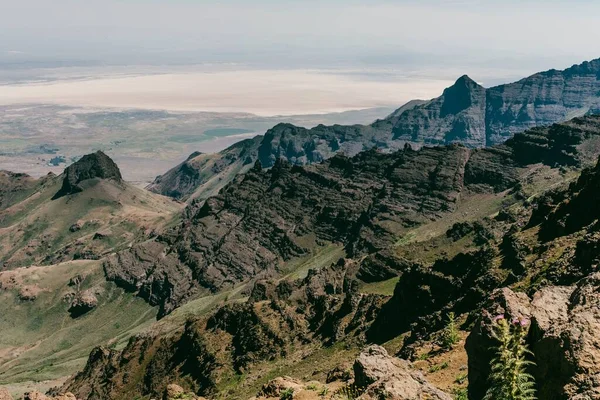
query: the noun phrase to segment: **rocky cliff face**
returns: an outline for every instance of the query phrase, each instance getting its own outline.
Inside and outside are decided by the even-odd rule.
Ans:
[[[461,143],[469,147],[482,147],[482,140],[486,133],[485,111],[486,105],[486,89],[479,85],[467,76],[463,76],[457,80],[454,85],[446,89],[440,97],[420,106],[415,107],[400,114],[392,130],[394,140],[402,140],[415,143],[436,144]]]
[[[102,152],[98,151],[84,156],[82,158],[65,169],[62,187],[55,195],[54,200],[63,196],[80,192],[84,190],[81,184],[86,181],[94,179],[111,179],[121,183],[122,177],[119,169],[112,159]]]
[[[554,70],[539,73],[514,83],[499,86],[491,88],[486,91],[486,138],[485,145],[500,143],[516,133],[536,126],[547,125],[559,121],[586,114],[600,113],[600,58],[589,62],[585,62],[562,71]]]
[[[536,74],[517,82],[486,89],[466,76],[461,77],[438,98],[427,101],[412,101],[384,119],[369,125],[339,126],[319,126],[309,129],[283,124],[276,125],[264,135],[231,147],[218,154],[197,156],[156,179],[148,189],[183,200],[207,191],[215,195],[213,178],[220,179],[223,185],[245,166],[259,160],[263,167],[272,167],[280,157],[295,165],[305,165],[320,162],[340,153],[351,156],[373,147],[387,151],[396,151],[409,142],[416,148],[421,146],[459,143],[471,148],[490,146],[501,144],[515,134],[537,126],[543,126],[600,111],[600,59],[577,65],[563,71],[553,70]]]

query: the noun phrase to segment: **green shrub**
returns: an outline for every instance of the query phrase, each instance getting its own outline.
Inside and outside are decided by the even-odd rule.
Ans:
[[[535,385],[534,378],[527,372],[527,368],[535,364],[526,358],[532,354],[528,349],[525,341],[528,330],[529,321],[522,318],[516,319],[509,323],[502,314],[495,318],[495,322],[493,334],[498,343],[495,356],[491,363],[490,386],[483,400],[535,400]]]
[[[458,328],[456,322],[455,313],[451,312],[447,316],[448,320],[447,324],[442,333],[441,338],[441,346],[446,349],[452,349],[460,340],[460,336]]]
[[[441,370],[446,369],[449,367],[449,363],[447,361],[443,362],[444,363],[434,365],[429,368],[429,372],[432,373],[437,372]]]
[[[292,400],[294,395],[294,389],[290,388],[287,388],[281,392],[280,399],[281,400]]]
[[[468,392],[467,388],[455,388],[452,390],[453,398],[455,400],[468,400]]]
[[[462,384],[467,381],[468,375],[467,373],[463,373],[459,375],[458,375],[455,380],[455,383],[460,384]]]

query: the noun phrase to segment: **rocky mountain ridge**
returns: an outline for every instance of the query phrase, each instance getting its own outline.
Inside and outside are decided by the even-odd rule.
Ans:
[[[539,126],[543,126],[600,111],[600,58],[561,71],[552,70],[535,74],[519,81],[486,89],[465,75],[461,77],[439,97],[428,101],[411,101],[386,118],[367,125],[344,126],[340,125],[327,126],[321,125],[309,129],[287,124],[280,124],[267,131],[264,136],[243,141],[217,154],[192,156],[183,163],[159,177],[147,188],[152,191],[180,199],[199,197],[203,199],[214,194],[238,173],[247,171],[257,159],[263,167],[270,168],[280,157],[295,165],[318,163],[339,153],[351,156],[373,147],[387,151],[396,151],[409,142],[413,147],[459,143],[472,148],[499,145],[517,133]]]
[[[259,161],[249,172],[237,177],[217,195],[206,200],[192,202],[186,209],[180,226],[153,239],[136,245],[108,258],[104,265],[107,277],[123,287],[136,292],[151,303],[161,306],[161,314],[166,314],[204,289],[215,291],[258,277],[277,276],[281,265],[294,258],[308,255],[312,250],[329,243],[341,243],[351,257],[377,252],[393,246],[408,230],[441,218],[454,211],[473,194],[495,194],[515,187],[531,166],[541,163],[552,167],[581,165],[595,158],[598,150],[578,151],[578,146],[594,147],[600,133],[598,117],[590,117],[517,135],[502,145],[474,150],[458,145],[413,150],[408,146],[399,152],[388,154],[371,150],[350,158],[338,155],[322,163],[304,167],[291,165],[281,159],[269,170],[262,169]]]

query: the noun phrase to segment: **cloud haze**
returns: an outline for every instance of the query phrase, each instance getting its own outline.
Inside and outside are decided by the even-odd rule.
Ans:
[[[486,63],[509,67],[515,62],[535,64],[535,68],[551,65],[561,67],[580,61],[600,56],[600,47],[597,40],[600,35],[600,1],[511,1],[427,1],[255,0],[251,1],[157,0],[0,0],[0,61],[5,63],[36,60],[96,61],[106,63],[175,63],[230,62],[284,66],[308,66],[374,64],[395,64]]]

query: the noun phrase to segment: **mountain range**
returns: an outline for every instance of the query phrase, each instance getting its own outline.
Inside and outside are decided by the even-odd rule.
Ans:
[[[562,71],[554,70],[539,73],[515,82],[486,89],[465,75],[461,77],[439,97],[428,101],[413,100],[390,115],[369,125],[333,126],[320,125],[310,129],[280,123],[260,136],[240,142],[216,154],[192,154],[186,161],[160,176],[147,188],[151,191],[179,199],[198,198],[204,199],[214,194],[237,173],[247,171],[257,159],[263,167],[271,167],[280,157],[295,165],[305,165],[320,162],[338,153],[350,156],[374,147],[386,151],[399,150],[407,143],[415,147],[459,143],[468,147],[477,148],[501,144],[516,133],[538,126],[543,126],[580,116],[600,112],[600,59],[576,65]]]
[[[513,84],[486,89],[463,76],[437,100],[411,102],[384,119],[368,125],[301,128],[281,123],[262,136],[240,142],[217,154],[192,154],[187,161],[157,179],[151,188],[175,199],[125,183],[118,165],[100,151],[83,157],[58,176],[51,174],[39,179],[12,172],[0,171],[0,386],[0,400],[24,393],[24,400],[187,399],[439,399],[482,399],[488,389],[497,317],[527,321],[530,327],[525,339],[536,365],[528,366],[540,399],[594,399],[600,391],[599,317],[596,309],[600,301],[599,251],[600,121],[597,111],[600,60],[563,70],[540,73]],[[443,344],[452,320],[454,343]]]

